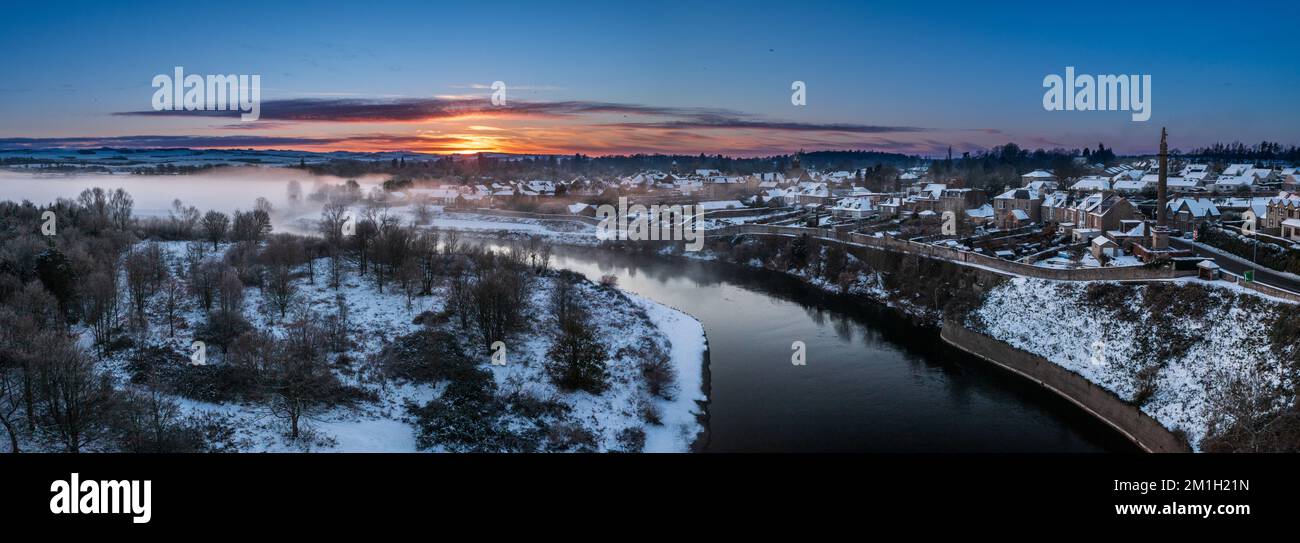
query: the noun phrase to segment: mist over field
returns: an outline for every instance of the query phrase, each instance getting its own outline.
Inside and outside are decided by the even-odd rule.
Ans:
[[[109,190],[123,188],[134,198],[133,214],[140,217],[167,216],[174,200],[179,199],[187,206],[230,213],[236,210],[251,210],[257,198],[265,197],[276,211],[271,215],[275,226],[279,227],[292,217],[319,212],[320,203],[306,200],[292,209],[288,197],[288,184],[295,180],[299,182],[305,197],[325,186],[342,184],[348,179],[327,175],[315,175],[298,170],[258,167],[234,167],[187,175],[77,174],[52,174],[0,171],[0,199],[19,202],[26,200],[38,205],[52,204],[59,198],[75,199],[80,192],[88,188],[99,187]],[[380,176],[365,176],[357,179],[363,194],[383,182]]]

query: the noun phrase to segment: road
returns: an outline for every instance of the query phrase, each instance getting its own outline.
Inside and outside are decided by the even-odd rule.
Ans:
[[[1224,270],[1239,275],[1243,275],[1245,271],[1252,268],[1251,264],[1205,250],[1202,245],[1180,238],[1171,238],[1171,245],[1179,248],[1192,250],[1196,255],[1212,258]],[[1300,294],[1300,281],[1277,273],[1262,266],[1255,265],[1255,280],[1262,283],[1294,292]],[[1227,252],[1220,249],[1223,253]]]

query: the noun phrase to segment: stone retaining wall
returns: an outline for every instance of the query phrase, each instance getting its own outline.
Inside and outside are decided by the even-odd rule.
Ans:
[[[941,334],[943,340],[963,350],[1037,383],[1075,404],[1112,427],[1147,452],[1191,452],[1182,440],[1141,410],[1083,377],[1041,357],[1012,347],[1001,341],[968,329],[953,321],[944,321]]]

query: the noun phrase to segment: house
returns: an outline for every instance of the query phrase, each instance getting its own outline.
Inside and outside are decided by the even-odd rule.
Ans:
[[[902,209],[905,204],[901,198],[894,197],[879,201],[877,207],[880,211],[881,215],[887,217],[895,217],[899,216]]]
[[[1278,174],[1270,168],[1251,168],[1244,173],[1243,175],[1255,178],[1255,184],[1268,184],[1278,180]]]
[[[798,187],[787,194],[787,201],[791,204],[806,206],[807,205],[827,205],[833,203],[833,199],[830,191],[825,183],[809,182],[801,182]]]
[[[1213,281],[1219,279],[1220,275],[1220,267],[1211,259],[1201,260],[1197,265],[1198,276],[1200,279]]]
[[[1294,239],[1284,229],[1286,220],[1300,220],[1300,193],[1281,192],[1279,196],[1268,200],[1263,219],[1263,227],[1269,231],[1280,232],[1283,237]],[[1290,234],[1294,235],[1294,226]]]
[[[745,208],[744,204],[738,200],[723,200],[719,201],[705,201],[697,203],[697,208],[705,212],[712,211],[717,211],[731,209],[741,209]]]
[[[1020,188],[1007,191],[995,197],[993,205],[999,228],[1014,228],[1020,226],[1027,222],[1039,222],[1041,215],[1042,196],[1036,191],[1030,189]],[[1023,214],[1015,214],[1010,211],[1021,210]]]
[[[833,217],[843,219],[863,219],[868,218],[878,213],[873,200],[868,197],[848,197],[840,200],[831,209],[831,213]]]
[[[1300,241],[1300,219],[1289,218],[1281,221],[1281,237],[1294,241]]]
[[[1117,229],[1122,221],[1135,219],[1139,217],[1137,209],[1127,199],[1117,195],[1108,195],[1098,192],[1083,198],[1066,212],[1061,215],[1071,217],[1071,221],[1062,221],[1074,223],[1077,229],[1088,229],[1102,232]]]
[[[1256,179],[1255,177],[1247,175],[1239,175],[1233,176],[1221,175],[1215,182],[1213,187],[1216,192],[1234,192],[1251,190]]]
[[[1130,250],[1133,245],[1142,243],[1147,235],[1147,225],[1146,221],[1138,219],[1122,220],[1118,229],[1109,231],[1105,233],[1106,237],[1112,239],[1119,245],[1120,249],[1126,251]]]
[[[1085,176],[1080,178],[1071,186],[1069,190],[1077,192],[1090,192],[1111,190],[1110,179],[1099,176]]]
[[[1169,225],[1187,232],[1196,230],[1199,225],[1208,220],[1218,220],[1221,214],[1216,205],[1207,198],[1194,199],[1190,198],[1178,198],[1167,203],[1167,218]]]
[[[1043,170],[1034,170],[1021,176],[1022,182],[1022,186],[1029,186],[1030,183],[1037,182],[1052,182],[1056,181],[1055,175],[1050,172]]]
[[[1137,194],[1147,190],[1155,188],[1155,184],[1145,179],[1140,180],[1127,180],[1115,181],[1112,186],[1113,190],[1123,194]]]
[[[759,196],[761,202],[768,205],[781,206],[787,205],[787,196],[788,190],[783,188],[772,188],[763,191]]]
[[[407,190],[412,199],[431,203],[447,205],[454,204],[456,200],[462,193],[454,188],[446,187],[438,188],[416,188]]]
[[[596,207],[585,203],[575,202],[566,206],[568,213],[575,215],[579,215],[593,217],[596,215]]]
[[[1040,206],[1040,220],[1045,223],[1055,223],[1057,224],[1074,222],[1074,214],[1069,210],[1073,203],[1070,193],[1065,192],[1056,192],[1045,195]]]
[[[1113,240],[1103,235],[1098,235],[1090,241],[1090,249],[1093,256],[1100,263],[1104,263],[1122,254],[1118,244]]]
[[[1181,193],[1198,192],[1202,191],[1201,182],[1203,180],[1190,177],[1172,177],[1167,179],[1167,190],[1171,193]]]
[[[1292,172],[1284,177],[1282,186],[1282,190],[1287,191],[1295,191],[1300,190],[1300,173]]]
[[[1033,181],[1023,186],[1041,193],[1046,193],[1054,191],[1058,188],[1058,183],[1055,181]]]
[[[985,204],[977,208],[964,210],[967,220],[976,225],[983,225],[993,223],[995,218],[993,206],[989,204]]]
[[[966,188],[947,188],[941,191],[937,208],[941,212],[950,212],[957,214],[969,209],[978,208],[987,203],[987,193],[982,190]]]
[[[1221,176],[1227,176],[1232,177],[1245,175],[1246,173],[1254,168],[1253,164],[1231,164],[1222,171]]]
[[[1002,229],[1013,229],[1028,226],[1033,222],[1030,216],[1024,209],[1017,208],[1013,208],[1007,210],[997,217],[996,226]]]

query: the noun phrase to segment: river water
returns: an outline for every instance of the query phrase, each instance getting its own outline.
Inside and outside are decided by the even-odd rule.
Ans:
[[[716,263],[567,247],[557,250],[556,266],[579,272],[596,281],[603,275],[616,275],[619,287],[690,313],[703,323],[710,345],[711,398],[709,451],[962,452],[1080,452],[1131,451],[1135,448],[1111,429],[1062,399],[941,342],[937,331],[912,325],[891,309],[820,292],[783,274]],[[802,341],[806,347],[805,366],[791,363],[793,341]]]

